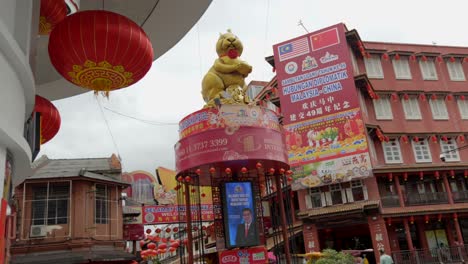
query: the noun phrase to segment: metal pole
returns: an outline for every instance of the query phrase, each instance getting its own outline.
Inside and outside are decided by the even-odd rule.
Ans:
[[[192,264],[193,262],[194,264],[193,257],[192,230],[191,208],[190,199],[190,188],[188,183],[186,183],[185,186],[185,194],[186,214],[187,227],[186,229],[187,235],[187,239],[188,239],[187,243],[188,263]]]
[[[276,173],[275,177],[278,201],[280,209],[281,221],[282,221],[281,225],[282,229],[284,246],[285,251],[286,261],[287,264],[291,264],[291,256],[289,247],[289,243],[287,223],[285,210],[284,203],[283,192],[280,181],[280,175]]]

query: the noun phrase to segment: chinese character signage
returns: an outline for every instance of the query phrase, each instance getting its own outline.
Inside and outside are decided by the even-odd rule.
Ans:
[[[224,264],[241,264],[245,263],[254,264],[262,264],[267,263],[267,251],[265,247],[254,247],[250,248],[230,250],[226,250],[219,253],[219,263]]]
[[[366,138],[365,126],[361,117],[357,92],[354,82],[352,65],[350,55],[345,36],[345,28],[343,24],[339,24],[287,41],[274,45],[275,64],[280,94],[280,99],[283,113],[289,162],[294,172],[293,190],[301,189],[371,176],[371,167]]]

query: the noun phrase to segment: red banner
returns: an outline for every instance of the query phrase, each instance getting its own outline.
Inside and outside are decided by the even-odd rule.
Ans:
[[[242,263],[259,264],[264,264],[268,262],[267,255],[267,251],[265,247],[254,247],[252,248],[241,249],[231,250],[226,250],[219,253],[219,260],[221,264],[238,264]]]
[[[145,238],[144,227],[144,225],[140,224],[124,224],[123,235],[123,239],[128,241],[132,241],[141,240]]]
[[[355,87],[351,57],[345,34],[345,28],[343,24],[338,24],[303,36],[274,45],[275,60],[280,98],[286,132],[286,140],[289,162],[294,172],[292,188],[296,190],[371,176],[371,169],[365,127],[361,117],[358,95]]]
[[[143,206],[143,224],[162,224],[167,223],[182,222],[186,221],[186,207],[183,205],[172,205],[162,206],[159,205],[155,206]],[[214,221],[213,204],[203,204],[199,206],[197,205],[192,205],[191,209],[192,221]],[[200,209],[201,207],[201,213],[199,209]]]

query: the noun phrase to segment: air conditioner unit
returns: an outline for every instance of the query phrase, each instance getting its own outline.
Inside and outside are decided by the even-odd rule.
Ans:
[[[45,225],[32,225],[31,228],[30,232],[30,236],[31,238],[36,237],[45,237],[47,233],[47,230]]]

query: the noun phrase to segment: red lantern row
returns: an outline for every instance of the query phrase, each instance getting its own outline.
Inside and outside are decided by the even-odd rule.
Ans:
[[[398,97],[397,93],[392,93],[391,96],[391,98],[393,102],[397,102],[398,101]],[[451,94],[447,94],[445,98],[446,98],[447,101],[452,101],[454,100],[454,96]],[[406,93],[405,92],[402,96],[402,98],[406,101],[408,101],[410,99],[410,95],[409,95]],[[420,100],[422,101],[426,101],[426,95],[423,93],[422,92],[419,96]],[[430,96],[431,100],[437,100],[438,98],[436,94],[433,94]],[[465,96],[460,94],[458,98],[461,100],[465,100]],[[374,99],[378,98],[378,96],[374,96],[374,97],[370,95],[371,98]]]
[[[455,178],[456,174],[454,170],[450,170],[448,171],[449,175],[452,179]],[[393,181],[394,177],[393,173],[388,173],[387,176],[388,181],[391,182]],[[439,180],[441,175],[439,171],[435,171],[434,174],[434,178],[435,176],[436,180]],[[424,179],[424,173],[425,172],[421,171],[417,174],[419,174],[419,179],[422,180]],[[408,177],[408,173],[406,172],[405,172],[402,174],[404,181],[407,181]],[[468,170],[464,170],[464,178],[468,178]]]
[[[53,138],[58,132],[60,128],[61,122],[60,114],[55,106],[48,100],[40,96],[36,95],[35,100],[35,105],[34,112],[40,113],[40,143],[43,144],[47,142]]]

